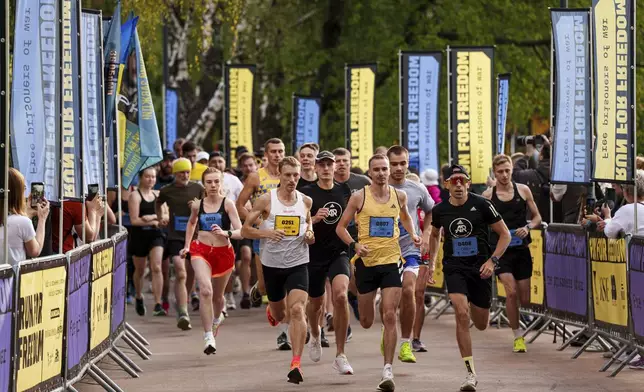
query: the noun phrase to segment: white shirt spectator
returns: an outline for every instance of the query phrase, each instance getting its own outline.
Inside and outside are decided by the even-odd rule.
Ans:
[[[238,198],[240,193],[243,188],[243,184],[238,177],[224,171],[224,189],[226,193],[226,198],[231,199],[234,203]]]
[[[31,220],[25,216],[12,214],[7,217],[7,226],[9,234],[8,241],[8,259],[4,262],[13,266],[19,262],[27,260],[27,256],[25,247],[25,243],[30,241],[36,237],[36,233]],[[4,235],[5,229],[4,227],[0,227],[0,257],[4,257]]]
[[[617,238],[622,230],[626,234],[635,234],[634,223],[634,202],[621,207],[612,219],[605,219],[606,224],[604,232],[608,238]],[[644,204],[640,203],[637,203],[637,220],[638,234],[644,234]]]

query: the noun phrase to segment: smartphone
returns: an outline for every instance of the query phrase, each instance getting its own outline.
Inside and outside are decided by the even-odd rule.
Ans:
[[[88,192],[87,201],[91,201],[95,198],[99,191],[99,184],[89,184],[88,187]]]
[[[41,182],[34,182],[32,183],[31,184],[31,207],[34,208],[44,199],[44,184]]]
[[[616,196],[615,189],[613,188],[607,188],[605,191],[605,200],[610,200],[614,201],[616,200]]]

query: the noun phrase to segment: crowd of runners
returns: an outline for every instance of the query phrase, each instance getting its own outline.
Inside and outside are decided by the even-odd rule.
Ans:
[[[456,319],[456,338],[466,372],[461,391],[476,391],[477,383],[470,334],[471,321],[480,330],[487,329],[492,296],[491,275],[496,270],[508,293],[507,312],[514,335],[513,352],[527,352],[519,325],[519,304],[528,302],[532,261],[528,247],[530,229],[540,226],[541,219],[529,187],[512,182],[512,159],[502,154],[493,159],[495,183],[480,195],[470,192],[470,178],[465,168],[455,165],[443,167],[440,174],[433,170],[420,174],[424,182],[409,168],[409,154],[403,146],[378,149],[370,159],[367,175],[356,173],[349,150],[320,151],[317,143],[302,144],[294,157],[285,155],[285,144],[277,138],[266,141],[261,158],[241,147],[234,152],[237,166],[229,169],[221,152],[206,153],[190,142],[178,141],[174,151],[166,150],[161,165],[141,171],[137,187],[122,192],[121,203],[124,225],[128,228],[133,303],[139,316],[146,316],[145,285],[150,281],[154,316],[167,316],[170,310],[169,278],[173,270],[177,327],[186,331],[192,329],[188,307],[199,311],[204,331],[204,354],[215,354],[217,333],[228,312],[238,309],[234,291],[240,292],[239,305],[242,309],[265,306],[268,323],[277,329],[277,349],[293,352],[286,379],[296,385],[304,381],[301,356],[307,344],[310,360],[320,362],[323,349],[330,346],[324,333],[335,333],[336,353],[331,367],[342,376],[354,374],[345,342],[351,341],[350,308],[363,329],[372,327],[377,309],[382,325],[380,348],[384,364],[378,387],[381,391],[394,391],[394,357],[403,362],[416,363],[415,353],[428,351],[420,338],[425,316],[425,287],[433,278],[439,246],[443,247],[443,272]],[[118,211],[117,200],[112,200],[111,210]]]

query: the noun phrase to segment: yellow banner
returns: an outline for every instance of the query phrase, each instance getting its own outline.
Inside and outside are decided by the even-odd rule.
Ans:
[[[589,237],[589,248],[592,270],[592,283],[594,303],[594,311],[596,320],[620,326],[626,327],[628,320],[627,271],[626,258],[626,239],[607,239],[603,237]]]
[[[441,239],[438,252],[436,259],[435,269],[433,277],[434,277],[435,283],[433,284],[428,283],[427,286],[437,289],[444,289],[444,277],[442,259],[443,261],[443,240]]]
[[[455,162],[463,166],[470,174],[473,184],[485,184],[492,166],[493,148],[492,84],[493,72],[492,49],[452,49],[451,73],[453,94],[451,98],[451,111],[453,127],[451,155]]]
[[[346,94],[348,112],[346,116],[348,120],[347,128],[349,133],[348,138],[352,159],[352,167],[359,167],[365,171],[368,171],[368,163],[374,151],[373,143],[374,125],[375,87],[375,66],[348,66],[347,73],[347,96]]]
[[[545,291],[544,286],[544,280],[543,267],[544,263],[543,246],[543,236],[541,230],[531,230],[530,234],[532,241],[529,246],[532,259],[532,275],[530,283],[530,303],[537,305],[544,305],[544,295]]]
[[[91,298],[90,309],[90,350],[94,349],[108,337],[110,332],[111,322],[112,276],[111,272],[113,267],[113,247],[109,247],[97,253],[92,256],[92,263],[93,267],[92,272]]]
[[[238,146],[245,146],[251,151],[253,151],[253,98],[254,74],[250,68],[232,67],[227,68],[228,76],[228,105],[226,113],[228,117],[228,131],[230,159],[230,167],[237,167],[237,162],[234,152]]]
[[[16,385],[18,391],[24,391],[52,378],[62,375],[63,338],[65,310],[65,291],[66,271],[65,266],[61,266],[45,270],[31,272],[20,275],[20,285],[19,302],[17,311],[18,321],[18,341],[16,346],[17,360],[17,376]]]

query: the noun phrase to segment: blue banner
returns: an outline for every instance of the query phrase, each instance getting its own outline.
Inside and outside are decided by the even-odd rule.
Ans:
[[[589,28],[589,10],[560,9],[551,11],[553,41],[554,45],[554,70],[555,74],[554,93],[554,109],[553,161],[551,181],[555,183],[589,183],[591,175],[591,141],[592,135],[591,104]]]
[[[100,32],[101,19],[99,14],[94,12],[82,11],[82,31],[81,60],[83,64],[83,77],[82,81],[83,101],[83,158],[84,184],[99,184],[99,189],[105,194],[104,180],[103,98],[102,89],[102,52]]]
[[[117,186],[117,176],[118,164],[116,156],[116,102],[121,46],[121,21],[120,17],[121,5],[119,1],[114,12],[114,16],[108,20],[103,20],[104,44],[104,81],[105,103],[105,129],[107,153],[108,181],[107,186],[113,188]]]
[[[48,200],[57,201],[60,197],[60,122],[58,117],[60,113],[60,57],[59,2],[55,0],[45,3],[22,0],[17,2],[15,22],[15,31],[13,51],[13,73],[11,99],[11,114],[10,129],[13,166],[24,175],[28,188],[32,182],[44,182],[45,196]]]
[[[293,152],[297,151],[300,146],[306,143],[315,143],[319,144],[320,120],[321,116],[321,98],[306,96],[301,96],[293,94],[293,111],[292,128]]]
[[[400,52],[400,94],[401,116],[400,120],[401,134],[401,143],[409,150],[409,166],[415,168],[421,173],[428,169],[439,170],[438,127],[440,72],[442,57],[441,52]]]
[[[166,148],[173,151],[173,145],[177,138],[178,116],[178,95],[176,90],[170,88],[166,88],[165,93],[165,108],[164,112],[165,114],[166,136]]]
[[[497,150],[497,154],[503,154],[505,149],[505,138],[509,97],[510,74],[500,74],[497,78]]]

